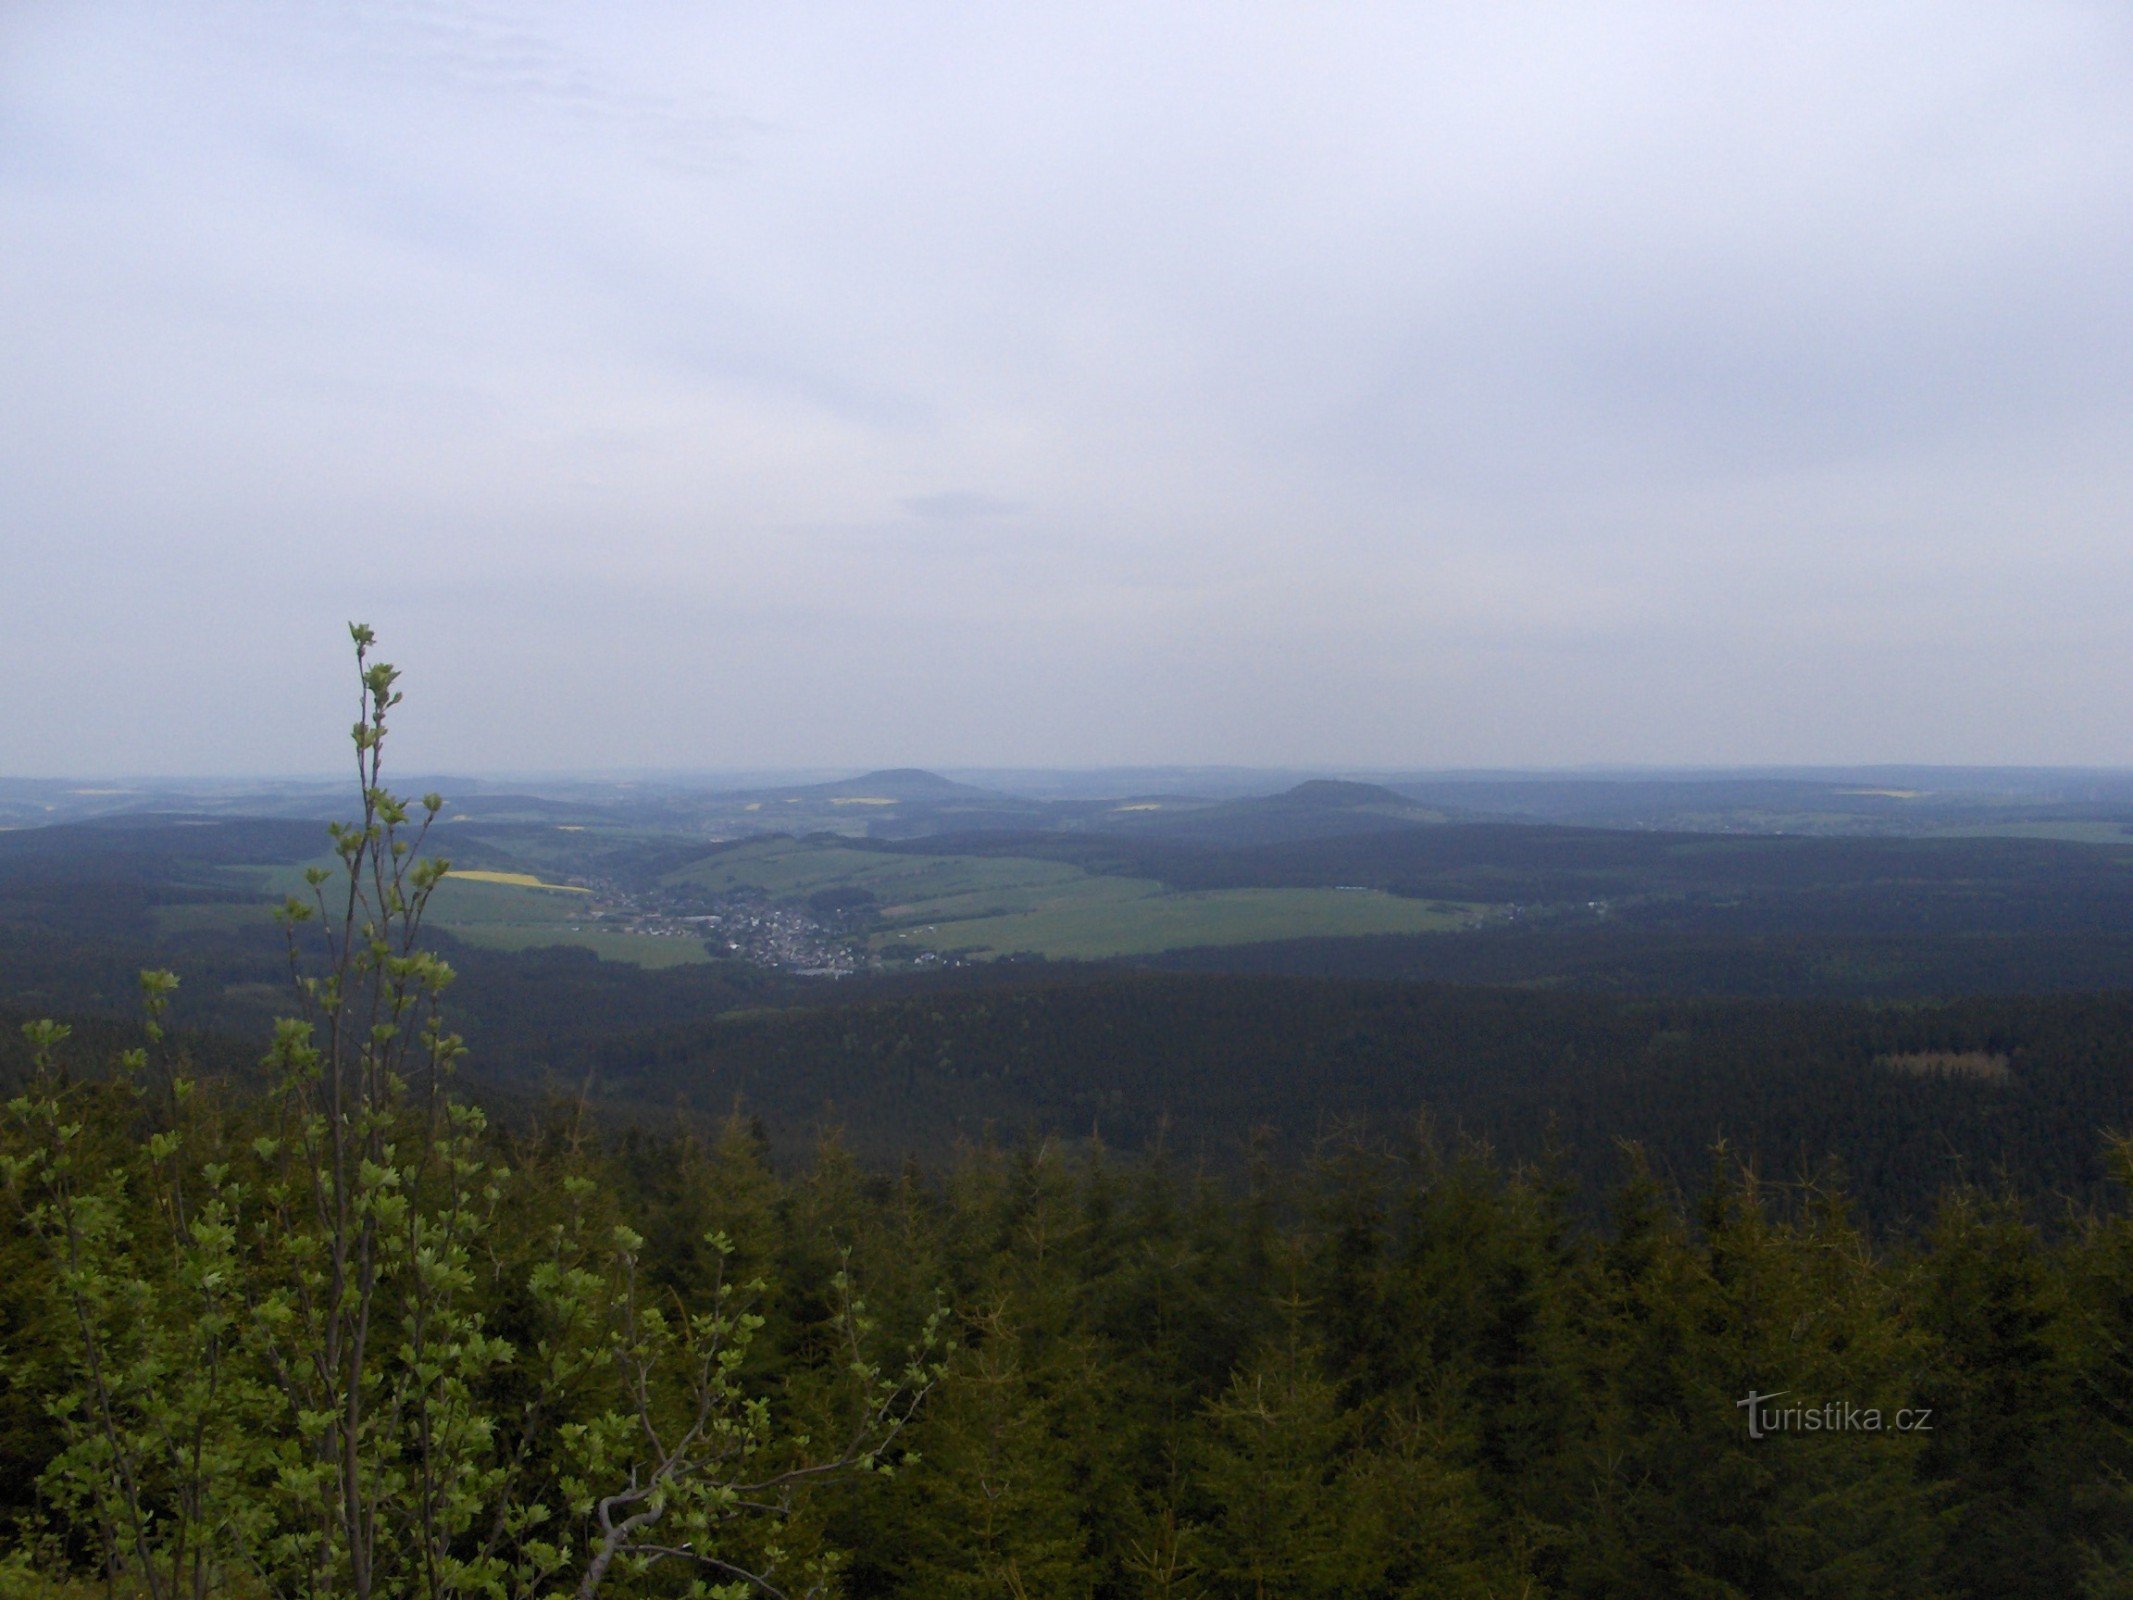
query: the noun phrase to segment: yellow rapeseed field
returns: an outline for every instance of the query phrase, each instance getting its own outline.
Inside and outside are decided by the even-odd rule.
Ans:
[[[591,893],[588,889],[578,886],[546,882],[533,875],[524,873],[473,869],[453,869],[449,874],[450,878],[468,881],[492,883],[573,893]]]

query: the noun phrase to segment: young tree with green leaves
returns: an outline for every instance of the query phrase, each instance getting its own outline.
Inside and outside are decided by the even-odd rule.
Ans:
[[[48,1324],[61,1377],[49,1402],[62,1444],[42,1475],[48,1503],[114,1582],[157,1600],[235,1592],[357,1600],[597,1595],[661,1567],[688,1571],[692,1592],[729,1596],[825,1592],[835,1560],[783,1538],[808,1490],[841,1477],[896,1469],[900,1435],[941,1374],[938,1309],[903,1362],[883,1363],[871,1317],[844,1269],[828,1281],[811,1434],[789,1428],[750,1363],[761,1278],[729,1276],[730,1239],[709,1237],[710,1281],[692,1298],[646,1281],[642,1237],[617,1218],[588,1172],[558,1163],[555,1193],[527,1194],[476,1108],[450,1092],[462,1045],[441,1020],[452,969],[421,942],[425,911],[450,866],[421,850],[443,801],[407,802],[383,784],[383,755],[399,676],[356,625],[358,820],[331,828],[336,865],[306,871],[309,894],[282,907],[297,1014],[276,1026],[264,1103],[230,1105],[160,1046],[172,975],[144,974],[149,1048],[128,1053],[111,1083],[73,1083],[56,1061],[65,1029],[32,1024],[35,1080],[9,1107],[0,1170],[47,1265]]]

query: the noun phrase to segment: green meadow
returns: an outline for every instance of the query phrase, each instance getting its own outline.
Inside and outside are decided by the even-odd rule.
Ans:
[[[885,918],[977,915],[990,910],[1030,909],[1089,880],[1090,875],[1071,865],[1024,858],[909,855],[865,850],[815,841],[774,838],[728,850],[667,875],[667,883],[694,884],[715,892],[758,891],[779,899],[800,899],[826,889],[864,889],[874,894]]]
[[[470,943],[511,951],[564,944],[590,949],[604,958],[654,969],[712,960],[701,939],[625,932],[602,927],[586,918],[591,896],[582,889],[544,882],[532,874],[480,870],[450,873],[433,891],[426,922]],[[209,904],[156,907],[155,915],[160,934],[230,929],[258,924],[270,914],[269,906]],[[303,865],[229,868],[278,901],[289,894],[308,897]],[[330,857],[315,864],[330,865]]]
[[[1258,888],[1179,892],[1147,879],[1097,875],[1067,864],[1024,858],[907,855],[862,850],[823,842],[779,839],[750,844],[680,870],[668,878],[723,892],[752,890],[791,900],[829,889],[865,889],[875,896],[880,925],[871,942],[884,953],[932,951],[986,957],[1028,952],[1056,959],[1094,959],[1155,953],[1166,949],[1296,938],[1447,931],[1470,923],[1484,908],[1405,899],[1374,891],[1313,888]]]
[[[926,952],[988,958],[1028,952],[1054,959],[1100,959],[1152,954],[1169,949],[1286,939],[1450,931],[1488,915],[1488,907],[1402,898],[1372,890],[1268,887],[1179,892],[1150,879],[1093,874],[1070,864],[1027,858],[903,854],[863,849],[820,839],[771,838],[727,849],[664,875],[668,886],[694,885],[715,894],[755,893],[793,904],[825,890],[864,890],[874,896],[869,944],[890,961]],[[471,943],[509,951],[561,944],[589,948],[604,958],[657,968],[714,959],[699,938],[619,931],[589,919],[589,894],[530,873],[485,870],[452,873],[434,890],[428,922]],[[173,933],[256,925],[268,912],[258,905],[176,905],[156,909],[160,932]],[[231,868],[268,895],[307,894],[301,866]]]
[[[1471,922],[1480,909],[1404,899],[1375,891],[1259,888],[1174,892],[1137,880],[1107,880],[1120,888],[1078,903],[1068,898],[1028,911],[947,920],[879,935],[876,942],[985,956],[1029,952],[1057,959],[1096,959],[1154,953],[1169,949],[1283,939],[1448,931]]]

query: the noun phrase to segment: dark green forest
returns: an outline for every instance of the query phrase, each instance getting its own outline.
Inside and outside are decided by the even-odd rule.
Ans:
[[[1185,886],[1367,883],[1418,896],[1554,895],[1553,910],[1453,939],[1325,940],[1096,965],[1022,960],[824,981],[730,960],[648,971],[576,949],[486,950],[425,927],[443,798],[395,796],[380,767],[397,676],[358,628],[360,808],[274,919],[159,935],[162,910],[252,903],[227,867],[319,860],[319,830],[296,821],[99,822],[8,834],[0,865],[0,1596],[336,1596],[1473,1597],[2122,1596],[2133,1594],[2133,995],[2111,977],[2133,937],[2133,884],[2115,853],[2029,841],[1758,840],[1485,825],[1202,845],[1050,836],[1044,850]],[[1222,813],[1240,835],[1299,825],[1288,801]],[[659,871],[686,847],[626,839],[612,853]],[[512,861],[499,834],[462,833],[460,861]]]
[[[592,1130],[577,1107],[560,1104],[513,1133],[483,1132],[459,1156],[509,1187],[470,1227],[455,1298],[493,1349],[436,1363],[434,1411],[483,1419],[451,1459],[484,1494],[443,1548],[463,1562],[432,1586],[418,1564],[415,1506],[383,1500],[375,1594],[514,1593],[535,1529],[486,1540],[497,1506],[549,1505],[544,1536],[598,1533],[569,1430],[629,1411],[626,1341],[611,1325],[630,1296],[679,1318],[738,1283],[759,1326],[729,1378],[763,1413],[762,1456],[784,1462],[843,1404],[839,1296],[859,1285],[871,1341],[894,1353],[922,1346],[937,1304],[936,1378],[876,1471],[831,1475],[775,1515],[738,1511],[705,1522],[723,1558],[780,1584],[859,1596],[2104,1596],[2133,1581],[2133,1224],[2115,1203],[2067,1216],[2049,1238],[1990,1184],[1949,1187],[1915,1239],[1875,1243],[1834,1187],[1774,1188],[1720,1150],[1680,1189],[1625,1149],[1593,1225],[1565,1179],[1416,1125],[1386,1140],[1329,1133],[1299,1160],[1249,1152],[1241,1179],[1157,1152],[1130,1158],[1042,1139],[974,1142],[944,1162],[883,1170],[830,1141],[803,1163],[777,1163],[745,1118],[706,1138]],[[269,1236],[238,1221],[275,1180],[252,1141],[281,1124],[272,1101],[200,1087],[180,1113],[185,1153],[153,1157],[170,1124],[150,1071],[130,1089],[62,1069],[57,1095],[83,1149],[119,1173],[104,1245],[110,1356],[175,1385],[220,1300],[198,1270],[199,1245],[166,1245],[177,1194],[195,1194],[194,1233],[221,1195],[234,1230],[215,1258],[254,1294],[273,1278]],[[0,1503],[25,1551],[16,1593],[73,1593],[21,1574],[122,1570],[120,1592],[151,1592],[85,1477],[109,1460],[76,1412],[50,1402],[87,1389],[66,1256],[17,1210],[5,1235],[0,1314],[10,1360],[0,1399]],[[158,1541],[191,1540],[210,1593],[347,1593],[244,1546],[218,1495],[275,1496],[276,1456],[256,1460],[243,1435],[275,1426],[240,1411],[207,1426],[222,1478],[190,1507],[184,1450],[141,1469]],[[614,1579],[612,1593],[685,1593],[689,1563],[665,1561]],[[375,1311],[412,1348],[420,1289],[398,1281]],[[155,1454],[146,1396],[116,1404],[143,1456]],[[559,1263],[580,1279],[576,1302],[542,1289]],[[422,1447],[394,1451],[404,1495]],[[1773,1398],[1754,1438],[1740,1401]],[[215,1413],[193,1393],[164,1424]],[[24,1156],[18,1104],[9,1159]],[[12,1168],[18,1204],[36,1183]]]
[[[1619,1143],[1636,1142],[1669,1181],[1691,1183],[1718,1140],[1778,1181],[1840,1176],[1866,1224],[1898,1232],[1919,1223],[1949,1183],[2004,1182],[2046,1227],[2067,1205],[2096,1206],[2108,1192],[2104,1136],[2133,1125],[2133,997],[2123,991],[1900,1001],[1687,998],[1531,988],[1001,963],[924,982],[850,980],[829,993],[759,969],[720,967],[644,972],[567,949],[508,956],[438,941],[456,967],[453,1024],[470,1045],[466,1079],[499,1109],[589,1091],[605,1118],[647,1126],[714,1120],[737,1106],[762,1121],[780,1158],[802,1158],[828,1126],[869,1162],[936,1161],[983,1137],[1096,1138],[1127,1152],[1156,1142],[1234,1176],[1256,1141],[1291,1159],[1336,1129],[1397,1133],[1422,1115],[1517,1162],[1549,1158],[1576,1181],[1587,1214],[1613,1177]],[[187,973],[172,1005],[196,1053],[246,1077],[284,996],[273,951],[235,944]],[[9,1032],[44,1009],[72,1019],[123,1015],[135,975],[122,949],[58,947],[46,1006],[0,1008]],[[1915,1058],[1970,1053],[2005,1064],[1992,1076],[1911,1070]],[[0,1081],[19,1081],[28,1059],[19,1042],[0,1037]],[[195,983],[211,998],[186,1007]]]

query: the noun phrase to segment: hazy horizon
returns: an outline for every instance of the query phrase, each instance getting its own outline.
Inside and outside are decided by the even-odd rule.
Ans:
[[[1007,790],[1017,781],[1200,776],[1234,782],[1324,778],[1364,782],[1728,781],[1735,780],[1834,782],[1940,778],[1953,791],[1964,780],[2031,778],[2133,778],[2133,766],[1922,763],[1740,764],[1736,765],[1591,763],[1561,766],[1396,767],[1294,764],[1130,764],[971,766],[949,763],[897,762],[882,767],[854,763],[760,768],[681,768],[635,767],[534,769],[404,768],[392,782],[395,789],[412,789],[432,780],[488,784],[604,784],[739,789],[849,780],[874,775],[917,773]],[[295,769],[183,773],[147,770],[34,774],[0,772],[0,784],[28,787],[72,785],[167,785],[178,790],[242,785],[337,786],[352,782],[352,768],[345,772]]]
[[[370,620],[409,690],[393,752],[402,772],[1236,767],[1354,772],[2133,765],[2133,94],[2133,12],[2103,3],[1391,8],[1036,6],[1009,9],[400,3],[168,7],[106,0],[0,12],[0,584],[9,595],[0,775],[332,773],[351,708],[344,623]]]

